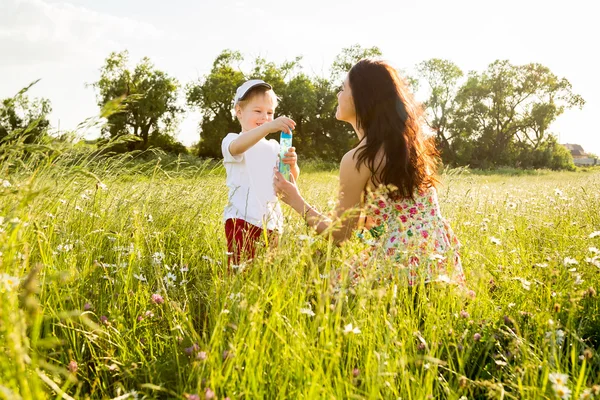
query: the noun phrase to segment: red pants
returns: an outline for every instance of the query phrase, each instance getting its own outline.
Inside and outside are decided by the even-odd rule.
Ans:
[[[239,265],[239,263],[245,260],[249,260],[255,257],[257,244],[264,240],[263,228],[258,227],[249,223],[242,219],[227,219],[225,222],[225,230],[229,255],[228,260],[229,264]],[[277,235],[271,230],[267,230],[269,245],[277,245]]]

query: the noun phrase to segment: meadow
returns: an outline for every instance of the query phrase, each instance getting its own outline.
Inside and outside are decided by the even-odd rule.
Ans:
[[[466,169],[443,171],[439,190],[442,210],[462,243],[461,253],[467,281],[465,290],[442,283],[410,290],[402,278],[335,288],[328,279],[332,270],[347,274],[349,259],[363,249],[357,239],[336,248],[326,237],[317,237],[284,205],[287,226],[277,249],[227,273],[227,257],[221,214],[227,198],[223,168],[217,163],[139,155],[108,157],[68,147],[52,149],[18,145],[5,149],[0,162],[0,398],[45,399],[144,399],[367,398],[402,399],[513,399],[600,398],[600,249],[600,171],[559,172],[541,171],[515,176],[508,174],[475,174]],[[305,165],[298,183],[308,201],[325,211],[334,209],[338,171]]]

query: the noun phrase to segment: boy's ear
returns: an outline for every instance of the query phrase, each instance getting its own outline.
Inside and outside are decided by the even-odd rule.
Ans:
[[[235,107],[235,113],[237,118],[239,119],[241,116],[241,112],[242,110],[240,105],[238,104],[236,104]]]

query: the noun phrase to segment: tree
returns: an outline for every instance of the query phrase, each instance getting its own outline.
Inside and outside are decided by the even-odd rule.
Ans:
[[[571,92],[571,87],[566,79],[558,79],[545,67],[538,64],[531,64],[516,66],[505,60],[499,60],[489,65],[488,69],[482,73],[471,72],[467,80],[457,94],[458,108],[453,126],[458,134],[463,133],[476,142],[471,165],[482,167],[505,165],[514,165],[520,152],[527,151],[528,147],[515,144],[530,141],[534,149],[549,138],[546,134],[547,128],[566,108],[583,105],[583,99]]]
[[[426,106],[428,115],[427,122],[431,129],[435,132],[437,144],[440,149],[443,161],[451,164],[455,164],[457,160],[457,156],[455,147],[460,141],[453,142],[460,133],[460,131],[451,129],[455,119],[457,107],[456,96],[459,88],[458,83],[459,79],[463,77],[463,71],[451,61],[434,58],[417,64],[417,70],[420,78],[424,80],[428,85],[430,90],[430,94],[424,105]]]
[[[236,90],[246,79],[244,75],[239,69],[239,64],[244,60],[240,52],[228,50],[224,50],[214,61],[211,71],[207,76],[187,85],[186,90],[186,97],[188,105],[193,108],[197,108],[202,113],[202,119],[199,126],[200,134],[200,140],[198,144],[198,155],[202,157],[221,158],[220,142],[227,133],[239,131],[239,125],[233,116],[233,97]],[[234,66],[236,62],[238,66]]]
[[[352,68],[352,66],[362,59],[370,57],[378,57],[382,56],[381,50],[375,46],[368,48],[364,48],[357,44],[342,49],[341,53],[336,56],[331,69],[331,78],[334,82],[344,77],[347,72]]]
[[[99,80],[91,85],[99,91],[97,100],[99,107],[103,108],[109,103],[118,99],[122,100],[121,106],[107,117],[108,123],[103,130],[103,135],[113,138],[129,134],[133,135],[141,139],[141,146],[144,150],[150,145],[153,137],[160,141],[165,142],[164,135],[171,136],[172,130],[176,124],[178,115],[183,111],[177,104],[178,81],[164,72],[157,69],[148,58],[144,57],[138,65],[132,70],[128,67],[129,57],[127,50],[119,53],[112,52],[101,69],[101,75]],[[132,141],[129,150],[141,147]]]
[[[22,139],[24,143],[33,143],[40,140],[47,135],[47,131],[50,126],[48,115],[51,111],[51,105],[49,100],[43,98],[30,100],[26,94],[27,90],[37,82],[36,81],[20,91],[16,96],[1,100],[0,105],[0,145],[12,138],[17,138]]]

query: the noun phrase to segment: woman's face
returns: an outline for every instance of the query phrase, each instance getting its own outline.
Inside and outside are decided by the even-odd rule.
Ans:
[[[347,75],[344,81],[337,96],[338,98],[338,106],[336,110],[336,119],[354,124],[356,123],[356,113],[351,91]]]

